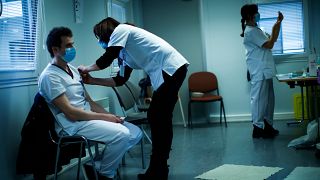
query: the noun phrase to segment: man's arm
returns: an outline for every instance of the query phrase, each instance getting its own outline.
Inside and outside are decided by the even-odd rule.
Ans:
[[[88,83],[85,81],[84,82],[88,84],[96,85],[100,85],[110,87],[115,87],[116,85],[115,80],[114,82],[113,78],[95,78],[91,77],[93,78],[89,80]]]
[[[96,112],[84,111],[83,109],[77,108],[71,105],[68,99],[64,93],[53,100],[53,104],[61,110],[69,120],[73,121],[86,120],[103,120],[117,123],[121,123],[122,121],[120,118],[112,114],[100,113]]]
[[[108,112],[101,106],[92,100],[90,96],[86,90],[85,93],[85,97],[88,102],[89,102],[91,109],[91,111],[99,113],[104,113],[109,114],[109,112]]]

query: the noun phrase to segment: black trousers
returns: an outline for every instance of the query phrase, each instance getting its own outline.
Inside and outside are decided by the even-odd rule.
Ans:
[[[173,111],[176,103],[178,99],[178,92],[186,76],[187,70],[187,66],[183,65],[171,76],[164,72],[162,72],[164,80],[164,82],[153,94],[152,100],[148,112],[148,118],[150,125],[151,130],[152,148],[152,153],[151,160],[149,168],[153,165],[157,166],[160,164],[167,168],[167,159],[169,159],[169,154],[171,149],[173,134],[172,123]]]

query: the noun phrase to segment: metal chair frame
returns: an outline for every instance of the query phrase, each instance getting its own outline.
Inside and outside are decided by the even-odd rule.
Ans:
[[[130,81],[127,81],[125,84],[125,85],[129,90],[131,92],[132,96],[134,99],[136,103],[136,108],[137,106],[138,111],[143,112],[147,112],[149,108],[149,104],[146,104],[143,100],[140,95],[140,92],[139,87]]]
[[[78,180],[79,178],[81,164],[82,154],[83,145],[85,145],[86,149],[88,149],[88,151],[90,159],[95,175],[95,179],[98,180],[98,174],[97,174],[94,161],[99,155],[99,150],[98,143],[103,144],[105,143],[101,142],[89,140],[84,136],[80,135],[76,135],[70,136],[68,135],[57,137],[59,139],[56,139],[53,137],[51,132],[49,130],[49,136],[51,139],[51,141],[57,145],[57,151],[56,156],[55,169],[54,180],[58,179],[57,178],[58,172],[58,166],[61,149],[62,146],[66,146],[72,144],[80,144],[79,155],[78,160],[77,177],[76,179]],[[94,144],[95,148],[95,156],[93,156],[93,152],[92,154],[91,148]]]
[[[142,137],[146,137],[150,143],[151,144],[152,142],[150,138],[144,129],[143,124],[148,124],[147,115],[145,112],[138,112],[135,99],[134,98],[127,86],[123,85],[123,86],[112,87],[117,97],[121,107],[124,117],[125,115],[125,120],[140,127],[145,136]],[[142,162],[142,167],[145,168],[144,148],[144,142],[142,138],[141,140],[141,144]],[[129,110],[132,109],[135,111],[132,113],[127,113],[128,109]]]

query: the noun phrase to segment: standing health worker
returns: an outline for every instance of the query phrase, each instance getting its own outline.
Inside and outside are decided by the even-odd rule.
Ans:
[[[138,177],[141,180],[167,180],[169,171],[167,162],[171,148],[173,135],[172,122],[172,115],[178,96],[178,92],[186,76],[187,70],[188,62],[179,52],[163,39],[147,31],[129,24],[121,24],[113,18],[108,17],[95,25],[93,30],[95,35],[98,40],[101,47],[105,49],[105,53],[93,64],[89,66],[80,66],[78,69],[82,74],[85,83],[111,87],[123,85],[128,80],[133,69],[143,69],[150,78],[152,86],[154,90],[151,103],[148,112],[148,118],[151,130],[152,146],[152,153],[148,169],[144,174],[139,174]],[[120,70],[116,76],[111,78],[93,78],[88,72],[101,70],[107,68],[117,57]]]
[[[281,24],[283,17],[282,13],[278,11],[278,17],[272,29],[271,36],[262,31],[257,25],[260,19],[260,15],[258,11],[258,6],[255,4],[246,4],[241,9],[241,14],[242,18],[241,20],[243,33],[240,35],[244,38],[243,43],[246,50],[246,61],[251,80],[251,90],[250,94],[253,128],[252,138],[272,138],[279,134],[279,131],[273,128],[273,119],[275,99],[273,85],[273,78],[276,72],[275,65],[271,50],[278,38]]]

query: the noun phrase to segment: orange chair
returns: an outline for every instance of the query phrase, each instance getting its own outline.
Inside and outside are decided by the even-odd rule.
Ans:
[[[192,128],[191,102],[192,103],[196,102],[200,103],[204,103],[220,101],[220,125],[222,121],[222,110],[224,116],[225,126],[227,127],[224,104],[223,101],[223,97],[219,95],[218,82],[217,78],[215,74],[210,72],[196,72],[191,74],[188,80],[189,95],[188,110],[188,126]],[[215,94],[212,92],[216,92]]]

